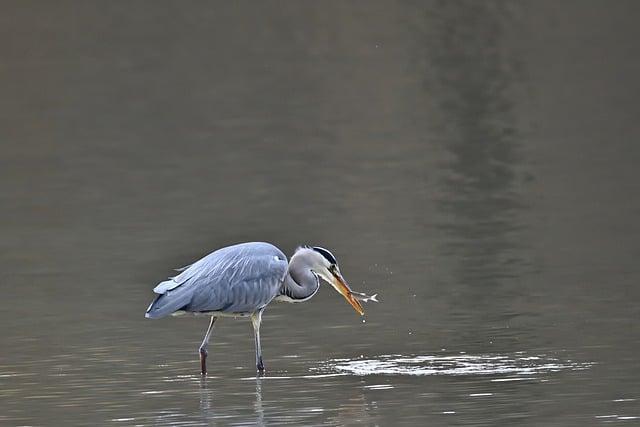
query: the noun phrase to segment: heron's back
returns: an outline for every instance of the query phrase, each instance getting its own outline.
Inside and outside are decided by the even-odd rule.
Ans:
[[[186,268],[179,275],[162,282],[153,291],[159,294],[147,310],[145,317],[152,318],[164,317],[177,311],[201,313],[215,312],[244,314],[254,312],[268,304],[278,293],[287,271],[287,260],[284,254],[276,247],[268,243],[260,242],[251,242],[221,248],[202,258]]]

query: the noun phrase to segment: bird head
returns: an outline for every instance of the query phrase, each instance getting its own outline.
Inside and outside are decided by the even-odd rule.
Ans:
[[[319,277],[328,283],[340,294],[344,297],[347,301],[360,315],[364,315],[364,311],[360,302],[353,296],[350,288],[341,273],[336,259],[331,252],[326,249],[319,247],[307,247],[311,261],[311,271]]]

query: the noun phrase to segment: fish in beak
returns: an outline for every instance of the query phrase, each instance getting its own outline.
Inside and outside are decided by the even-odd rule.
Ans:
[[[343,296],[347,301],[361,316],[365,314],[362,306],[354,294],[337,268],[337,267],[329,269],[329,271],[331,274],[331,279],[329,282],[335,290]]]

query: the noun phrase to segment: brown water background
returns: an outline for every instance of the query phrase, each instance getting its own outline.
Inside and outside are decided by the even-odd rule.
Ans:
[[[640,423],[640,265],[640,143],[640,5],[635,1],[391,2],[208,2],[2,1],[0,9],[0,425],[498,425],[565,426]],[[262,331],[267,376],[255,378],[252,330],[246,320],[221,319],[210,348],[211,375],[203,381],[198,373],[197,348],[207,320],[186,318],[152,321],[142,318],[154,285],[179,267],[220,246],[248,240],[269,240],[290,254],[299,243],[330,247],[354,289],[380,294],[381,304],[366,306],[366,324],[328,286],[305,305],[274,304],[265,313]]]

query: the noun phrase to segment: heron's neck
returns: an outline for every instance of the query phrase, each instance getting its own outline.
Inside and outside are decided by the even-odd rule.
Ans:
[[[319,280],[311,270],[309,266],[302,262],[299,262],[297,258],[293,257],[289,265],[285,279],[280,292],[282,296],[290,302],[302,302],[307,300],[313,296],[318,290],[320,285]]]

